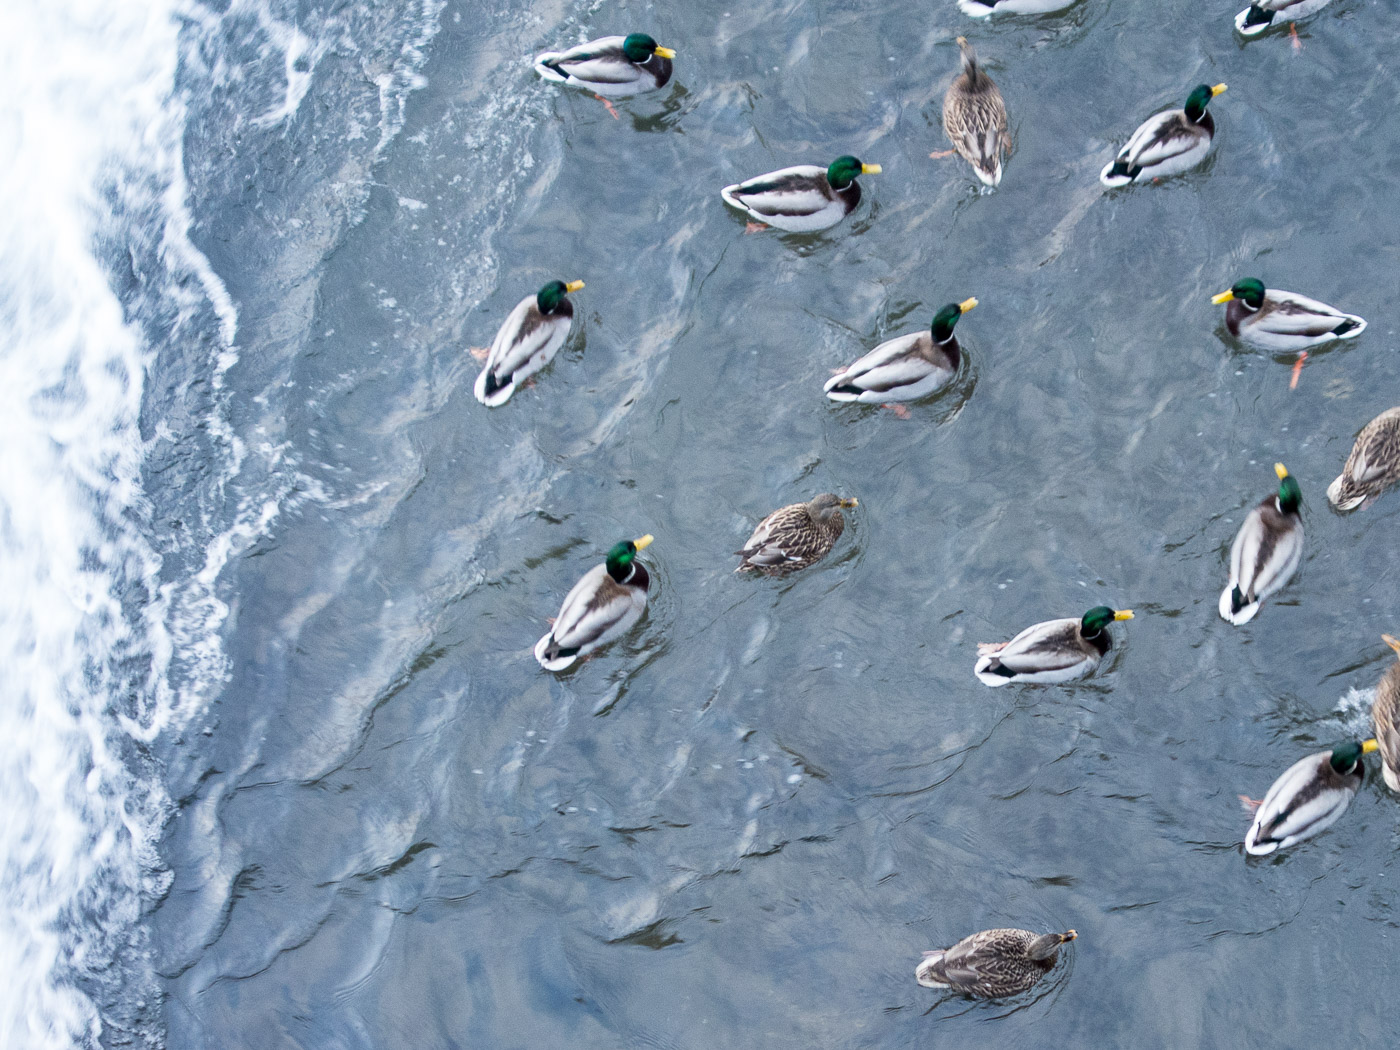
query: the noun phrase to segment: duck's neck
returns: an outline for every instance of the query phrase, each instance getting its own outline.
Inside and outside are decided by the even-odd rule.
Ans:
[[[1061,935],[1052,933],[1039,936],[1028,945],[1027,952],[1030,959],[1037,961],[1052,960],[1063,942]]]

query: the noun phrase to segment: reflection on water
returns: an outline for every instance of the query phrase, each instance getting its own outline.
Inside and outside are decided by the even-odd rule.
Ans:
[[[1396,800],[1369,782],[1336,828],[1271,864],[1245,865],[1239,802],[1320,741],[1358,730],[1349,692],[1375,684],[1380,632],[1400,625],[1392,528],[1400,496],[1348,517],[1323,512],[1323,494],[1360,424],[1396,401],[1388,260],[1400,238],[1386,162],[1400,83],[1374,56],[1400,33],[1400,15],[1381,4],[1341,0],[1306,24],[1301,52],[1276,35],[1239,48],[1226,10],[1085,0],[1060,16],[972,22],[951,3],[709,3],[614,12],[678,45],[675,85],[618,105],[620,121],[587,96],[536,82],[525,59],[539,49],[617,28],[589,5],[498,3],[375,11],[374,16],[436,26],[398,134],[377,148],[378,77],[411,61],[375,48],[385,25],[356,26],[321,58],[297,112],[277,128],[234,127],[239,88],[208,112],[211,142],[190,144],[211,258],[245,304],[231,424],[300,499],[220,581],[230,602],[229,680],[204,736],[162,742],[183,807],[164,843],[175,884],[152,920],[169,994],[170,1046],[271,1046],[493,1046],[903,1045],[935,1041],[1038,1048],[1050,1026],[1084,1046],[1218,1046],[1248,1031],[1379,1046],[1381,1017],[1365,988],[1389,958]],[[628,636],[565,674],[541,674],[529,651],[568,586],[620,536],[649,532],[648,613]],[[1237,518],[1278,458],[1301,480],[1308,540],[1303,570],[1246,630],[1229,628],[1213,611]],[[968,294],[982,303],[960,328],[967,360],[951,388],[897,416],[821,396],[829,371]],[[1210,295],[1247,270],[1371,319],[1356,343],[1312,359],[1292,392],[1282,365],[1223,338]],[[918,952],[996,924],[1080,931],[1057,971],[1023,1001],[973,1005],[914,985]],[[526,291],[558,273],[588,281],[570,348],[501,411],[477,407],[464,359]],[[822,235],[746,234],[718,188],[752,174],[848,152],[883,165],[854,216]],[[1099,604],[1138,610],[1094,677],[1068,686],[984,689],[972,675],[977,643]],[[1129,130],[1198,82],[1228,80],[1212,161],[1188,175],[1105,195],[1096,175]],[[1001,187],[982,194],[966,165],[929,159],[961,32],[988,57],[1018,138]],[[824,490],[861,499],[837,550],[813,570],[781,583],[736,578],[732,552],[767,510]]]

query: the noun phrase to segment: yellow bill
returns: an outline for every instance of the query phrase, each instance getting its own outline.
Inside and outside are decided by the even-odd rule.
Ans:
[[[861,168],[863,174],[877,174],[882,172],[882,167],[878,164],[870,164],[862,163]]]
[[[1134,619],[1134,613],[1130,610],[1116,610],[1114,614],[1115,621],[1124,621]]]
[[[583,289],[585,286],[585,282],[581,280],[574,280],[566,283],[566,290],[571,293]]]
[[[658,56],[667,59],[672,59],[676,57],[676,51],[667,47],[657,46],[654,53]],[[1223,84],[1221,87],[1223,91]]]
[[[1212,297],[1211,302],[1218,305],[1231,301],[1235,298],[1233,291],[1228,290]]]
[[[966,313],[980,304],[976,297],[971,297],[958,304],[959,308],[962,313]]]
[[[1280,462],[1274,464],[1274,469],[1277,477],[1281,480],[1289,476],[1289,473],[1285,465]]]
[[[1376,752],[1379,746],[1377,738],[1372,738],[1362,742],[1362,750],[1363,754]]]
[[[840,501],[840,505],[845,508],[854,508],[858,506],[858,500],[852,497],[850,498],[842,498]]]
[[[638,550],[644,549],[653,542],[655,536],[647,534],[633,541],[634,547]]]
[[[1212,97],[1218,96],[1227,90],[1227,86],[1224,82],[1211,87],[1211,91]]]

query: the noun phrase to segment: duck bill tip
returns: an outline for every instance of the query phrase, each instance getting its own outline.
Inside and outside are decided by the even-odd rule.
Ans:
[[[633,541],[635,548],[640,551],[644,549],[654,541],[654,536],[651,534],[647,534]]]
[[[1274,470],[1280,481],[1289,476],[1289,472],[1286,467],[1282,462],[1276,462],[1274,465]]]
[[[960,311],[965,313],[973,309],[979,305],[979,300],[975,297],[970,297],[958,304]]]
[[[1212,296],[1211,303],[1218,305],[1223,304],[1234,299],[1235,297],[1232,291],[1226,291]]]

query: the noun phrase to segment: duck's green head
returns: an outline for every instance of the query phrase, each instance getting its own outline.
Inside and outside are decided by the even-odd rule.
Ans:
[[[1110,624],[1116,621],[1123,621],[1132,619],[1134,614],[1129,610],[1115,610],[1109,607],[1100,606],[1087,611],[1081,619],[1081,633],[1087,638],[1094,637]]]
[[[952,337],[954,327],[961,316],[978,305],[978,301],[974,296],[960,303],[952,303],[943,307],[935,314],[932,324],[932,331],[935,341],[942,343],[946,342]]]
[[[610,549],[606,558],[606,570],[615,580],[623,581],[632,573],[632,565],[637,553],[652,543],[654,538],[650,533],[634,540],[620,542]]]
[[[585,287],[584,281],[578,280],[572,281],[567,283],[556,280],[548,283],[539,290],[536,298],[538,307],[542,313],[553,313],[564,300],[567,293],[575,292]]]
[[[675,53],[672,49],[659,46],[653,38],[643,33],[634,33],[627,36],[623,43],[623,53],[628,60],[635,63],[644,63],[654,54],[660,57],[670,59],[675,57]]]
[[[1301,490],[1295,478],[1290,475],[1283,463],[1275,463],[1274,468],[1280,482],[1278,493],[1278,502],[1281,510],[1287,513],[1296,513],[1301,503]]]
[[[1330,763],[1333,770],[1340,775],[1347,775],[1355,770],[1363,754],[1374,752],[1378,750],[1378,741],[1374,738],[1363,741],[1349,741],[1338,745],[1333,748],[1330,758]]]
[[[1237,299],[1244,302],[1250,309],[1257,310],[1262,306],[1266,292],[1265,286],[1258,278],[1243,278],[1236,282],[1229,291],[1220,293],[1212,297],[1212,302],[1218,305]]]
[[[1204,115],[1207,107],[1212,98],[1226,91],[1227,85],[1222,83],[1212,86],[1203,84],[1198,86],[1189,94],[1184,107],[1187,118],[1193,122],[1199,122]]]
[[[828,166],[827,173],[828,181],[832,188],[838,190],[846,188],[856,177],[862,174],[875,174],[883,171],[879,164],[865,164],[855,157],[848,155],[844,155],[837,158]]]

